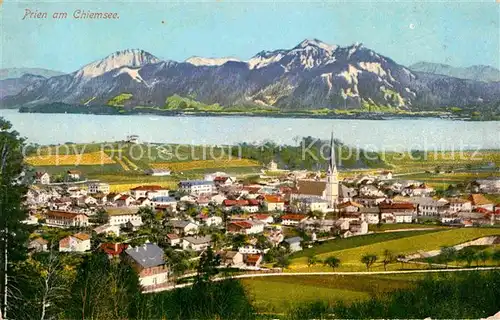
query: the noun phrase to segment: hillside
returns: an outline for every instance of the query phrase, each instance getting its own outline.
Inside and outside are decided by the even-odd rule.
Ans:
[[[55,103],[86,106],[105,105],[114,98],[127,93],[132,96],[123,103],[123,108],[169,108],[169,98],[178,97],[206,105],[219,105],[228,108],[273,108],[285,111],[296,110],[326,109],[349,110],[355,109],[376,110],[415,110],[455,106],[482,105],[498,101],[500,97],[500,87],[496,84],[450,77],[423,72],[415,72],[380,54],[358,43],[345,47],[327,44],[317,39],[306,39],[293,48],[259,52],[246,62],[233,58],[210,58],[192,57],[185,62],[163,61],[146,51],[135,49],[116,52],[103,59],[88,64],[72,73],[53,77],[33,83],[17,94],[0,99],[1,107],[37,106]]]

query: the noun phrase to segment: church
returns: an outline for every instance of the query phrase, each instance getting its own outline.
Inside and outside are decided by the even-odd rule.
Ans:
[[[325,208],[319,211],[336,211],[339,203],[350,200],[355,194],[355,190],[342,185],[339,180],[336,162],[335,147],[332,133],[330,145],[330,152],[328,164],[328,168],[326,174],[326,179],[301,179],[296,181],[296,187],[294,191],[291,195],[291,200],[295,201],[311,203],[311,202],[322,203],[323,206],[318,205],[317,208]]]

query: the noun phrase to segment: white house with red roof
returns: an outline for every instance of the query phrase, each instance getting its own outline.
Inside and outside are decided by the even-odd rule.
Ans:
[[[115,202],[117,206],[122,207],[127,207],[131,205],[131,204],[135,202],[135,198],[133,196],[124,194],[125,195],[121,195]]]
[[[307,219],[307,217],[306,215],[298,214],[286,214],[282,216],[281,217],[282,222],[281,224],[285,226],[296,226]]]
[[[227,231],[230,233],[243,234],[258,234],[263,232],[265,224],[262,222],[258,220],[245,220],[243,221],[239,220],[237,221],[233,221],[229,223],[227,227]]]
[[[46,224],[51,226],[68,227],[84,227],[89,225],[89,219],[85,214],[76,212],[58,211],[53,210],[46,212],[45,216],[46,220]]]
[[[76,233],[76,234],[68,236],[64,238],[59,241],[59,252],[84,252],[90,250],[91,246],[90,235],[83,233]]]
[[[158,185],[143,185],[130,189],[130,195],[136,199],[141,198],[151,198],[149,199],[156,197],[168,196],[169,194],[169,190],[162,187]]]
[[[285,209],[285,199],[277,195],[264,195],[264,203],[267,207],[268,211],[284,211]]]

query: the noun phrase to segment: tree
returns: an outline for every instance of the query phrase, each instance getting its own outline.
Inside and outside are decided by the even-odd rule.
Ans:
[[[377,261],[378,257],[374,254],[366,254],[362,256],[361,261],[362,263],[366,265],[367,270],[370,271],[371,266]]]
[[[457,260],[463,262],[467,263],[467,265],[469,268],[471,264],[474,259],[475,254],[474,250],[470,247],[466,247],[461,250],[458,251],[457,256]]]
[[[238,234],[234,235],[232,240],[233,248],[234,250],[238,250],[238,248],[243,247],[246,243],[248,239],[248,237],[244,234]]]
[[[495,250],[497,251],[494,251],[491,257],[493,261],[495,261],[497,264],[498,266],[500,263],[500,250]]]
[[[220,256],[216,255],[210,246],[209,246],[206,251],[202,253],[197,269],[197,273],[196,277],[195,284],[199,285],[201,284],[210,282],[212,279],[219,271],[217,267],[219,266],[221,261]]]
[[[404,267],[404,264],[406,260],[406,256],[403,254],[398,254],[396,258],[399,262],[400,260],[401,265],[401,269],[405,268]]]
[[[24,140],[20,138],[18,133],[12,129],[11,124],[0,117],[0,231],[0,265],[0,290],[1,294],[0,301],[0,314],[5,318],[16,318],[16,315],[11,316],[8,314],[10,306],[9,303],[9,298],[13,293],[9,285],[9,278],[14,276],[12,267],[15,261],[23,260],[26,253],[24,246],[27,236],[26,226],[20,222],[26,218],[27,213],[22,204],[22,199],[28,189],[22,179],[22,175],[25,171],[23,156]]]
[[[333,271],[340,266],[340,259],[334,256],[330,256],[324,260],[323,263],[328,266],[332,268],[333,270]]]
[[[383,262],[384,270],[385,272],[387,269],[387,265],[393,262],[394,260],[394,256],[391,251],[386,249],[387,250],[384,250]]]
[[[480,261],[482,261],[484,267],[485,264],[486,266],[486,262],[490,257],[491,256],[490,253],[484,250],[477,253],[477,256]]]
[[[457,250],[453,247],[442,247],[440,251],[440,260],[445,264],[446,268],[448,267],[448,263],[454,260],[457,256]]]
[[[309,256],[308,259],[307,263],[309,268],[314,265],[315,265],[319,262],[317,257],[313,255],[311,256]]]
[[[276,258],[276,263],[272,266],[277,267],[278,267],[286,269],[290,265],[290,261],[288,255],[281,255],[277,257]]]

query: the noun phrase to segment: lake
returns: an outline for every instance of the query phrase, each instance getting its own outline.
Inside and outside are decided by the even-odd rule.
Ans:
[[[19,113],[15,110],[0,109],[0,116],[10,121],[16,130],[30,142],[41,144],[55,144],[67,142],[83,143],[107,141],[119,141],[125,139],[127,135],[137,134],[142,142],[176,143],[185,144],[232,144],[240,142],[260,142],[268,139],[280,144],[296,144],[296,137],[311,136],[329,140],[332,130],[335,138],[349,145],[374,150],[438,150],[487,149],[500,148],[500,122],[489,121],[485,122],[457,121],[433,118],[380,120],[317,119],[254,117],[236,116],[232,117],[164,116],[136,115],[43,114],[39,113]]]

